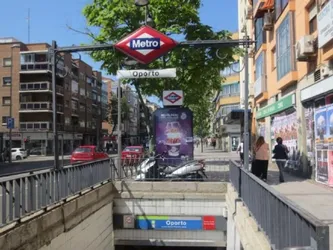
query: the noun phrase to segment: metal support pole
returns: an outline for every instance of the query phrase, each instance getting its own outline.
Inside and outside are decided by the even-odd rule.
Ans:
[[[52,71],[52,99],[53,105],[52,103],[53,119],[53,139],[54,159],[54,167],[57,171],[60,168],[59,163],[59,155],[58,140],[57,119],[57,106],[56,97],[57,99],[56,90],[56,58],[57,50],[56,52],[57,46],[56,41],[52,41],[52,45],[50,53],[51,57]]]
[[[117,134],[118,152],[117,151],[118,159],[118,172],[120,176],[121,177],[122,177],[121,162],[122,141],[121,126],[121,90],[121,81],[119,78],[118,83],[118,87],[117,91],[118,95],[118,130]]]
[[[10,92],[10,105],[9,116],[12,123],[12,112],[13,92],[12,94],[13,90],[13,47],[11,47],[11,66],[10,73],[11,77]],[[13,162],[12,161],[12,152],[11,154],[12,146],[12,126],[10,126],[9,131],[9,163]]]
[[[245,33],[244,40],[249,43],[245,43],[244,48],[245,48],[244,57],[245,80],[244,87],[244,141],[243,145],[244,159],[244,168],[249,169],[249,117],[248,106],[249,86],[249,73],[248,52],[249,44],[250,40],[248,36],[246,30]]]

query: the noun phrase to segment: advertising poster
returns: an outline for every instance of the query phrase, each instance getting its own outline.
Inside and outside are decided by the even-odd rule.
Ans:
[[[333,150],[328,150],[328,172],[329,176],[328,181],[329,186],[333,187]]]
[[[326,140],[329,145],[329,148],[333,149],[333,105],[329,105],[328,107],[327,105],[326,117],[327,125],[326,130],[327,128],[326,135]]]
[[[168,155],[166,157],[176,163],[185,157],[192,159],[193,157],[194,144],[193,143],[193,114],[191,110],[187,108],[163,108],[157,109],[154,113],[154,122],[156,150],[156,154],[161,154],[165,153]]]
[[[321,108],[315,111],[314,120],[315,134],[315,138],[316,148],[320,149],[323,148],[323,143],[324,145],[325,138],[327,131],[326,126],[327,128],[327,122],[326,107],[322,108]]]
[[[315,157],[314,152],[315,152],[314,147],[315,149],[313,140],[314,136],[314,130],[313,126],[314,122],[314,112],[312,108],[307,108],[309,109],[305,109],[305,113],[306,131],[306,139],[307,151],[307,155],[312,164]]]
[[[318,149],[316,151],[316,167],[317,165],[316,172],[316,180],[321,183],[327,184],[328,182],[328,150]]]

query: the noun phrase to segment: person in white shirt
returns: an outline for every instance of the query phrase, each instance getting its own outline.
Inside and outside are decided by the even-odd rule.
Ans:
[[[244,160],[244,154],[243,147],[244,145],[242,140],[238,147],[237,152],[238,153],[240,154],[241,161],[243,164]]]

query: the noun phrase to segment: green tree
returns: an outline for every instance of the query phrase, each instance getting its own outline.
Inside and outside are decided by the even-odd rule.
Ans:
[[[211,112],[211,105],[210,99],[206,99],[199,101],[201,102],[194,105],[190,105],[190,108],[193,112],[194,133],[194,134],[200,138],[201,142],[201,150],[203,153],[203,139],[208,136],[209,136],[210,133],[212,113]]]
[[[112,93],[110,100],[108,109],[109,117],[108,121],[111,126],[112,126],[112,129],[111,136],[117,128],[118,122],[118,100],[117,95]],[[126,121],[129,120],[130,116],[130,108],[127,100],[126,97],[122,97],[121,104],[121,115],[122,121]]]
[[[177,68],[177,78],[173,79],[141,79],[136,88],[139,94],[146,95],[154,95],[161,98],[162,91],[166,89],[180,89],[184,91],[185,105],[191,107],[196,113],[196,106],[203,101],[209,99],[213,92],[219,89],[221,81],[220,71],[227,66],[233,61],[234,49],[225,47],[218,50],[217,48],[203,48],[183,47],[179,46],[167,55],[147,65],[143,65],[139,67],[151,69],[164,68]],[[150,0],[149,10],[153,18],[155,24],[154,28],[169,36],[179,35],[185,40],[205,40],[230,39],[230,33],[224,30],[218,31],[213,31],[212,27],[203,24],[200,19],[199,14],[199,9],[202,5],[201,0]],[[98,27],[98,33],[95,34],[88,30],[87,34],[92,38],[94,43],[115,43],[141,26],[145,18],[144,9],[136,7],[133,0],[94,0],[92,4],[88,4],[84,9],[83,12],[89,26]],[[116,50],[109,50],[107,51],[97,51],[90,53],[94,60],[103,62],[102,68],[110,74],[115,74],[125,57],[124,55]],[[219,52],[220,58],[215,55]],[[197,108],[202,111],[202,106]],[[207,114],[208,110],[202,112]]]

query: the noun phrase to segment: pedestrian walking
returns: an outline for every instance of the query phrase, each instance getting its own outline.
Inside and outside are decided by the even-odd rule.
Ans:
[[[264,137],[260,136],[256,142],[254,150],[255,159],[253,164],[252,165],[252,173],[266,182],[267,180],[268,167],[269,153],[269,146],[265,141]]]
[[[239,153],[241,161],[242,165],[244,161],[244,154],[243,147],[244,149],[243,145],[244,147],[243,139],[240,144],[239,144],[237,149],[237,153]]]
[[[283,169],[288,159],[288,155],[289,151],[287,147],[284,145],[283,144],[283,139],[280,137],[279,136],[276,140],[277,144],[274,149],[273,151],[274,155],[273,157],[276,161],[276,163],[279,169],[279,180],[281,183],[284,182]]]

